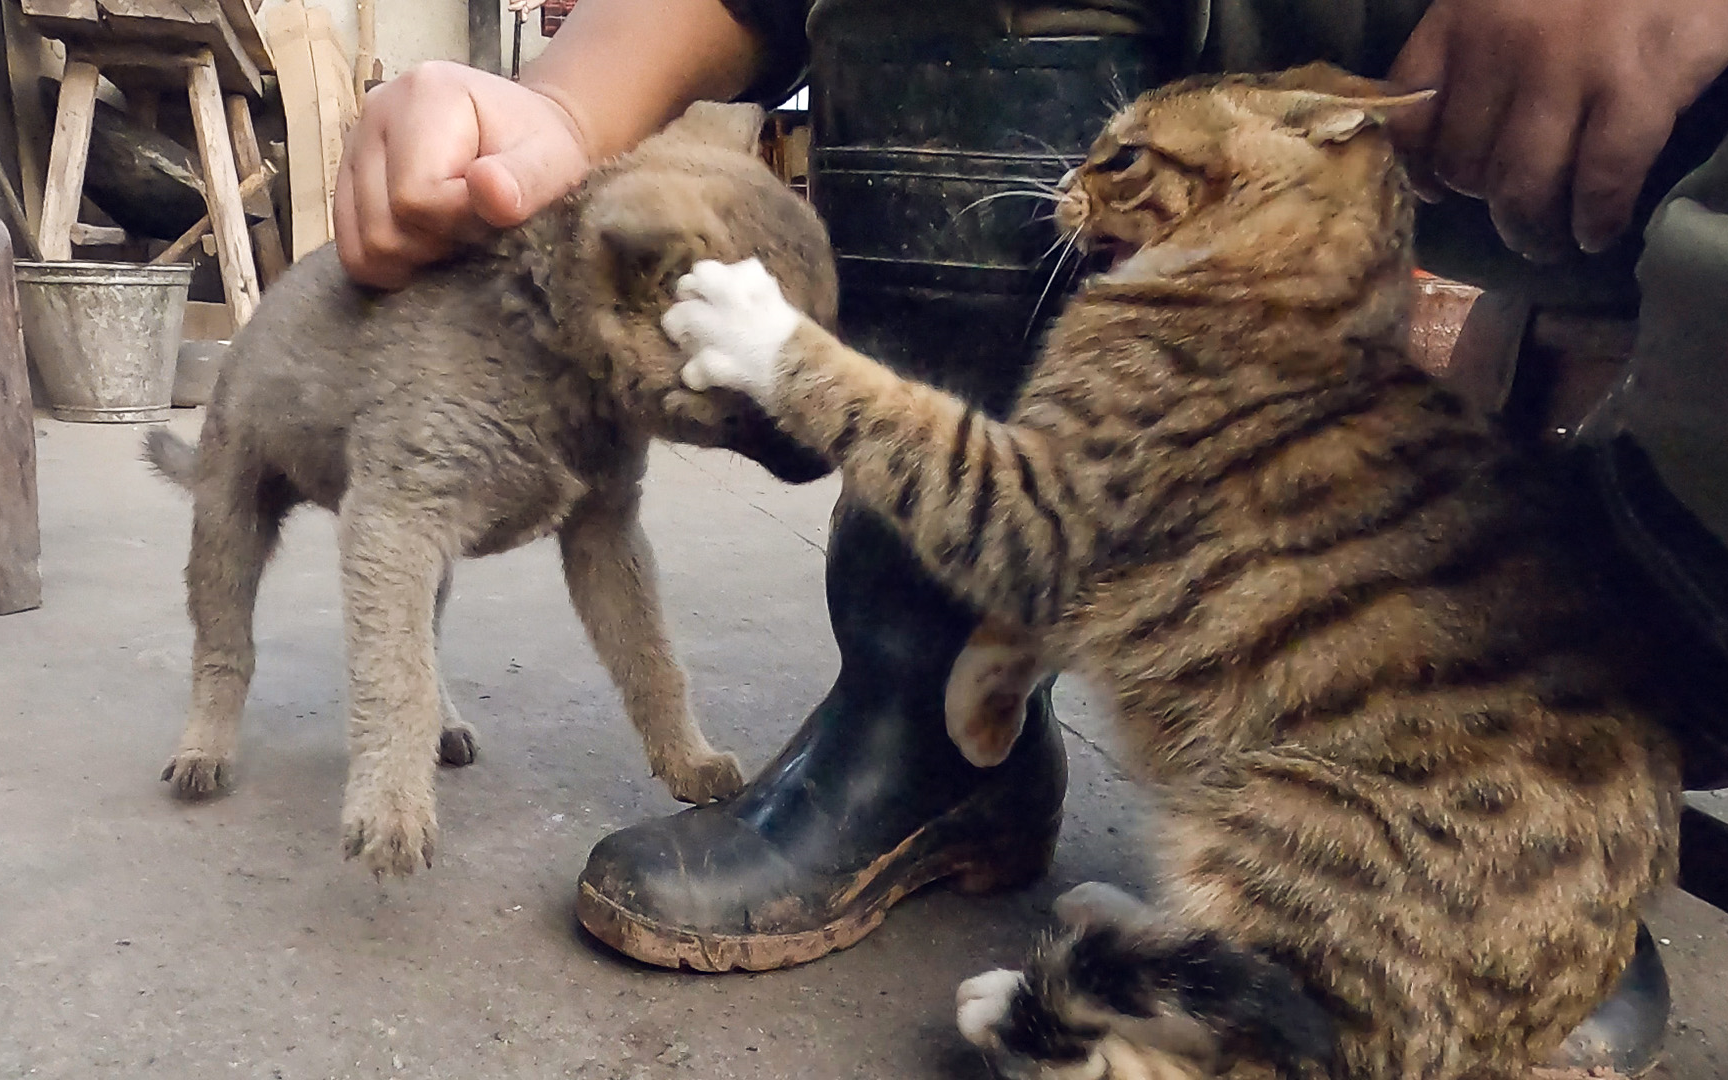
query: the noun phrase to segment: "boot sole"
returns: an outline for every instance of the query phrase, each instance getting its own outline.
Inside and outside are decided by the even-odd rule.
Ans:
[[[982,894],[1023,887],[1043,878],[1052,862],[1060,823],[1059,813],[1045,838],[1008,850],[977,846],[944,849],[940,838],[970,808],[962,806],[923,828],[860,871],[839,903],[841,914],[819,928],[779,934],[707,934],[665,924],[625,908],[584,882],[580,884],[576,905],[576,918],[595,938],[628,957],[659,967],[712,973],[775,970],[809,962],[855,944],[881,924],[889,908],[912,893],[935,882],[951,879],[956,892]]]

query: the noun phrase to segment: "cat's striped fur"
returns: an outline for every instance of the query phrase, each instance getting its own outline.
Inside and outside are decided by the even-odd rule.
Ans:
[[[1380,1080],[1511,1080],[1551,1050],[1609,989],[1632,952],[1639,902],[1674,872],[1679,780],[1670,747],[1636,706],[1634,650],[1553,480],[1410,363],[1405,351],[1412,215],[1406,182],[1374,115],[1376,87],[1308,68],[1282,77],[1195,82],[1145,96],[1114,119],[1065,189],[1058,219],[1122,259],[1082,287],[1054,327],[1016,412],[999,424],[955,397],[897,376],[804,320],[780,349],[767,403],[793,434],[843,465],[849,493],[894,522],[933,573],[997,622],[1014,626],[1056,663],[1089,671],[1112,696],[1130,759],[1156,792],[1156,935],[1098,926],[1047,943],[975,1035],[1014,1076],[1126,1075],[1101,1049],[1134,1016],[1198,999],[1175,984],[1249,971],[1274,1001],[1282,971],[1335,1025],[1333,1054],[1276,1051],[1286,1025],[1199,1009],[1244,1069]],[[1125,972],[1171,992],[1156,1000],[1121,989]],[[1130,962],[1078,964],[1085,950]]]

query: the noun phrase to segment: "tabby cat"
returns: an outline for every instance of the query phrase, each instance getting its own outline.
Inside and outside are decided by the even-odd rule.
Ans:
[[[1039,945],[1022,972],[991,972],[962,987],[961,1028],[1010,1076],[1333,1076],[1364,1080],[1511,1080],[1545,1057],[1608,991],[1633,952],[1639,903],[1675,872],[1679,796],[1675,753],[1643,711],[1635,644],[1557,480],[1412,365],[1406,351],[1413,211],[1408,186],[1379,120],[1410,100],[1330,68],[1311,67],[1277,75],[1190,81],[1147,94],[1115,116],[1060,191],[1057,220],[1112,265],[1086,281],[1053,327],[1017,409],[1006,423],[852,352],[787,305],[759,265],[697,263],[663,325],[692,354],[686,384],[741,388],[843,468],[849,492],[894,522],[932,573],[1052,664],[1086,671],[1110,693],[1130,760],[1155,795],[1157,851],[1151,902],[1071,898],[1068,931]],[[1206,1038],[1170,1039],[1183,1022]]]

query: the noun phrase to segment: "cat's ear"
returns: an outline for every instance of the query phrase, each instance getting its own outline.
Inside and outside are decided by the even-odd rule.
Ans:
[[[1313,143],[1342,143],[1369,128],[1382,123],[1388,111],[1421,103],[1433,97],[1437,91],[1427,90],[1402,95],[1350,96],[1311,90],[1278,90],[1281,123],[1302,132]]]
[[[706,145],[748,153],[756,152],[766,115],[762,107],[748,103],[727,103],[699,101],[692,104],[683,115],[671,122],[660,134],[660,138],[691,141]]]

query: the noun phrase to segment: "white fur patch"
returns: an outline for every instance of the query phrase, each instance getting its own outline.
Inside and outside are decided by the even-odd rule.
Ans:
[[[1025,983],[1019,970],[996,969],[965,980],[957,990],[957,1024],[962,1035],[973,1045],[983,1049],[994,1048],[998,1039],[995,1029],[1006,1016],[1013,996]]]
[[[698,392],[717,386],[744,392],[765,406],[771,405],[782,372],[781,353],[802,317],[784,298],[775,280],[755,258],[729,265],[710,260],[699,261],[677,284],[676,302],[661,319],[666,333],[692,357],[680,373],[684,384]]]

